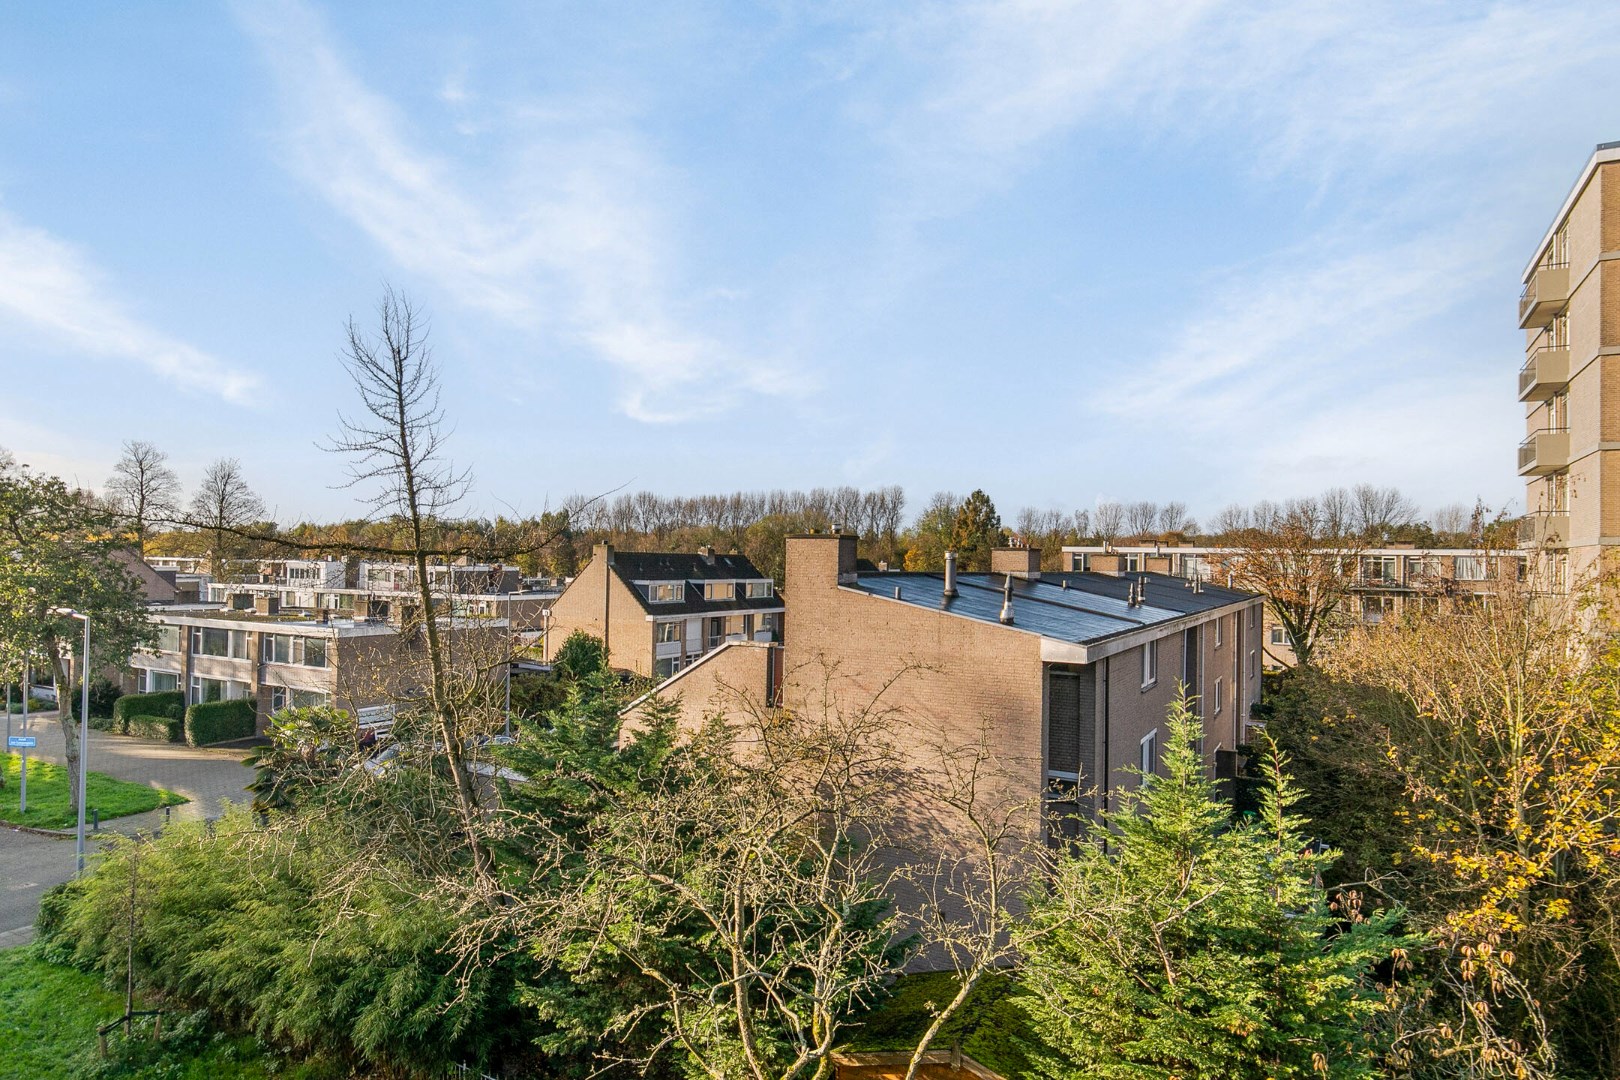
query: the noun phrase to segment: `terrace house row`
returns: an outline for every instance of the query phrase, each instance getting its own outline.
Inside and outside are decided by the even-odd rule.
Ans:
[[[1320,557],[1354,560],[1344,567],[1349,601],[1347,616],[1369,623],[1397,617],[1411,609],[1484,602],[1506,583],[1523,579],[1528,563],[1523,552],[1482,549],[1419,548],[1409,543],[1397,543],[1340,556],[1325,551]],[[1150,543],[1070,546],[1063,548],[1066,564],[1073,569],[1120,573],[1150,572],[1219,583],[1227,577],[1222,563],[1241,552],[1231,547]],[[1288,634],[1267,608],[1263,612],[1263,663],[1269,670],[1292,666],[1297,660]]]
[[[546,658],[573,631],[583,631],[604,640],[612,667],[665,680],[730,642],[769,642],[782,640],[784,606],[771,579],[758,571],[746,556],[718,554],[706,546],[694,554],[616,551],[610,544],[597,544],[589,562],[550,605],[545,622]]]

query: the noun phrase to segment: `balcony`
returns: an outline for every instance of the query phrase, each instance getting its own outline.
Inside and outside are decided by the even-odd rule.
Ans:
[[[1529,514],[1519,520],[1518,541],[1520,547],[1533,548],[1562,548],[1568,546],[1569,528],[1569,516],[1567,512],[1539,512]]]
[[[1569,268],[1567,263],[1555,266],[1544,265],[1537,268],[1521,294],[1519,311],[1521,328],[1544,327],[1568,300],[1569,286]]]
[[[1567,384],[1570,374],[1570,361],[1568,346],[1545,346],[1534,351],[1521,370],[1519,380],[1519,401],[1546,401]]]
[[[1545,475],[1567,468],[1569,461],[1569,433],[1567,428],[1545,429],[1533,433],[1519,445],[1518,474],[1523,475]]]

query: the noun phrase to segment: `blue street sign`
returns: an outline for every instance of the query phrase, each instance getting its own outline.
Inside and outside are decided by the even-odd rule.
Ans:
[[[8,747],[12,749],[28,749],[35,748],[37,743],[36,737],[32,736],[10,736],[8,739]]]

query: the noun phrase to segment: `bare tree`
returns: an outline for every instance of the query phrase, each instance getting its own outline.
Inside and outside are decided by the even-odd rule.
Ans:
[[[1321,638],[1336,627],[1356,579],[1362,547],[1361,533],[1348,527],[1342,489],[1333,489],[1318,498],[1291,499],[1283,505],[1261,502],[1250,511],[1248,525],[1227,535],[1228,550],[1213,558],[1236,586],[1263,594],[1274,618],[1289,633],[1297,660],[1303,665],[1311,664]]]
[[[245,481],[239,460],[232,458],[220,458],[210,465],[189,504],[190,523],[211,533],[210,565],[214,578],[222,580],[228,577],[227,561],[231,558],[244,527],[265,517],[266,511],[264,503]]]
[[[122,446],[122,454],[105,486],[105,496],[110,506],[131,524],[142,555],[151,526],[173,517],[180,490],[178,477],[168,465],[168,455],[153,444],[140,440],[126,440]]]
[[[1188,514],[1186,505],[1178,501],[1172,501],[1160,507],[1158,517],[1158,526],[1161,532],[1196,533],[1198,523]]]
[[[1124,529],[1125,517],[1124,507],[1116,501],[1099,502],[1092,517],[1092,521],[1096,536],[1106,544],[1111,544],[1119,538]]]
[[[1248,509],[1240,505],[1234,504],[1222,509],[1211,522],[1210,531],[1215,538],[1226,538],[1234,535],[1249,527],[1251,517]]]
[[[1417,505],[1393,487],[1378,487],[1368,484],[1359,484],[1351,491],[1352,509],[1352,530],[1368,540],[1378,540],[1390,531],[1413,523],[1419,518]]]
[[[1471,518],[1471,508],[1462,504],[1449,504],[1434,511],[1429,520],[1430,527],[1437,537],[1453,542],[1464,539],[1469,535]]]
[[[1157,525],[1160,511],[1157,503],[1150,501],[1136,501],[1126,505],[1125,514],[1127,529],[1133,535],[1141,535],[1151,533]]]
[[[347,325],[344,361],[361,405],[360,413],[340,417],[343,433],[331,442],[330,449],[351,457],[348,485],[374,488],[366,500],[374,514],[394,515],[405,526],[407,555],[415,569],[414,582],[429,670],[427,698],[448,769],[454,778],[461,817],[470,837],[478,835],[478,795],[466,762],[466,745],[452,683],[453,675],[428,572],[429,559],[438,549],[445,514],[464,496],[470,485],[470,474],[457,468],[446,458],[438,376],[427,342],[427,327],[410,301],[388,289],[379,303],[377,335],[364,334],[351,318]],[[478,870],[487,875],[491,865],[488,850],[475,840],[472,845]]]

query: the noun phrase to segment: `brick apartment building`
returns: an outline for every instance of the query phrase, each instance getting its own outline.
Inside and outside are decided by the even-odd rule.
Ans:
[[[942,741],[954,746],[974,745],[983,736],[1005,780],[997,796],[1034,807],[1042,800],[1080,812],[1109,804],[1111,791],[1136,786],[1129,768],[1158,770],[1167,710],[1182,684],[1196,697],[1210,758],[1245,741],[1249,709],[1260,695],[1260,597],[1161,574],[1041,573],[1038,549],[997,550],[989,573],[864,572],[857,568],[853,535],[811,535],[788,538],[785,589],[792,603],[792,625],[784,646],[783,701],[789,706],[819,700],[830,677],[847,700],[883,692],[896,713],[897,739],[923,759]]]
[[[379,620],[332,620],[301,614],[276,614],[222,609],[213,605],[176,605],[150,612],[159,634],[155,649],[133,655],[124,688],[129,692],[184,691],[187,705],[205,701],[247,699],[256,701],[261,731],[269,714],[287,707],[335,705],[355,713],[390,702],[413,684],[423,658],[412,637]]]
[[[1397,617],[1409,609],[1475,601],[1488,596],[1525,574],[1527,557],[1521,552],[1482,549],[1420,548],[1408,542],[1358,550],[1354,553],[1355,565],[1348,580],[1349,602],[1344,615],[1370,624]],[[1148,544],[1080,545],[1063,547],[1065,564],[1074,570],[1096,570],[1115,573],[1149,572],[1219,583],[1221,561],[1237,551],[1223,546]],[[1288,633],[1267,608],[1262,610],[1262,663],[1268,670],[1292,666],[1297,660]],[[1324,551],[1322,558],[1339,557]]]
[[[1620,143],[1598,144],[1540,240],[1523,273],[1517,321],[1525,334],[1525,360],[1519,375],[1519,398],[1526,408],[1526,437],[1519,447],[1517,466],[1526,483],[1526,511],[1520,538],[1523,547],[1541,550],[1546,573],[1556,587],[1589,576],[1620,542],[1620,272],[1614,260],[1620,249]]]
[[[730,642],[775,642],[781,638],[784,607],[771,579],[759,572],[745,556],[717,554],[707,547],[694,554],[616,551],[611,545],[597,544],[589,562],[550,605],[545,625],[547,658],[569,634],[579,629],[605,640],[611,666],[647,677],[668,678]]]

